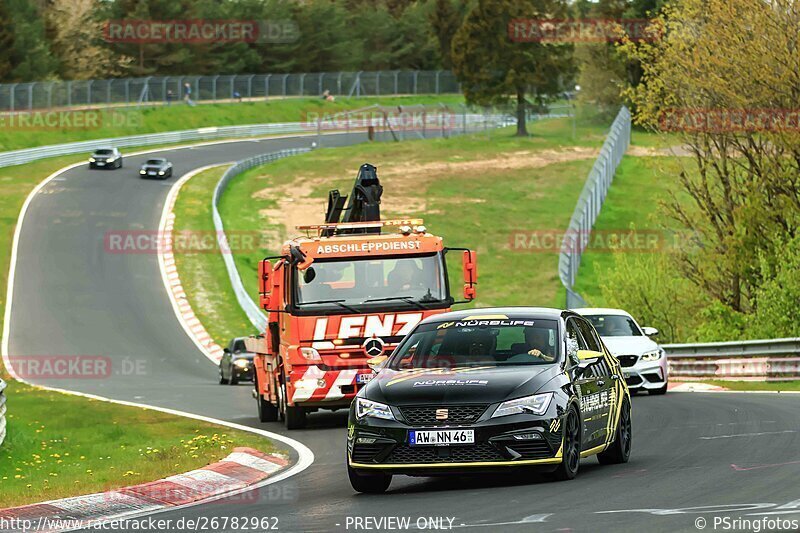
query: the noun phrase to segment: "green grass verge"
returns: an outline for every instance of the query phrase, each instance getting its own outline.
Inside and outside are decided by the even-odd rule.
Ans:
[[[560,234],[566,227],[581,189],[607,131],[607,126],[585,122],[577,124],[575,141],[570,118],[538,121],[530,126],[532,137],[516,138],[510,129],[461,137],[387,144],[379,143],[321,150],[282,160],[250,171],[234,179],[222,199],[220,209],[226,228],[241,231],[258,230],[266,233],[275,245],[270,249],[234,256],[245,286],[254,298],[257,263],[265,254],[274,253],[282,240],[295,234],[295,230],[285,228],[275,213],[289,198],[298,203],[283,207],[284,212],[311,210],[318,215],[311,220],[322,221],[327,190],[337,187],[348,193],[359,165],[367,161],[377,166],[384,186],[384,215],[421,215],[432,233],[443,236],[447,245],[471,247],[479,251],[480,283],[476,305],[563,305],[564,296],[557,275],[557,255],[553,250],[515,251],[511,245],[512,231],[517,230],[536,230]]]
[[[180,102],[172,105],[142,108],[115,108],[108,113],[99,115],[94,111],[90,112],[75,111],[62,115],[71,121],[69,127],[37,127],[33,120],[42,120],[41,115],[35,114],[22,124],[3,121],[4,127],[0,131],[0,151],[5,151],[59,143],[217,126],[283,122],[303,122],[308,113],[326,114],[361,108],[375,104],[391,106],[441,103],[456,105],[465,102],[461,95],[422,95],[418,96],[341,98],[333,102],[326,102],[319,98],[302,98],[280,99],[256,102],[205,104],[191,107]],[[54,121],[57,114],[47,119]],[[81,119],[86,123],[78,126]],[[49,123],[59,124],[65,121]]]
[[[215,250],[206,253],[175,253],[175,259],[188,300],[194,312],[214,341],[223,346],[233,337],[247,335],[256,333],[237,301],[228,278],[224,262],[219,252]],[[214,232],[210,200],[215,186],[227,167],[216,167],[196,175],[182,186],[174,208],[175,218],[174,230],[176,234],[186,232],[206,235]]]
[[[781,382],[761,382],[745,381],[703,380],[702,382],[727,388],[727,389],[739,391],[800,391],[800,380]]]
[[[154,411],[116,405],[34,388],[12,381],[0,362],[0,376],[8,382],[8,437],[0,449],[0,508],[89,493],[153,480],[202,466],[225,456],[234,446],[249,446],[265,451],[274,450],[271,442],[259,436]],[[47,176],[62,167],[86,158],[81,155],[48,159],[30,164],[0,169],[0,250],[6,251],[0,255],[0,330],[5,308],[11,245],[20,208],[30,191]]]
[[[622,161],[615,175],[614,180],[593,229],[593,233],[610,237],[624,234],[633,224],[637,232],[642,232],[659,237],[660,246],[666,246],[667,239],[662,231],[663,220],[659,217],[659,202],[668,200],[671,192],[677,192],[677,175],[681,168],[681,161],[676,157],[638,157],[627,155]],[[605,303],[600,285],[605,273],[614,266],[614,256],[616,252],[609,248],[595,248],[589,247],[582,256],[575,289],[590,305],[604,307]],[[661,247],[650,250],[624,250],[625,253],[660,253]]]
[[[260,436],[151,410],[125,406],[41,390],[12,381],[8,388],[8,436],[0,451],[0,508],[101,491],[161,479],[167,475],[199,468],[227,456],[235,446],[248,446],[267,452],[274,451],[272,443]]]

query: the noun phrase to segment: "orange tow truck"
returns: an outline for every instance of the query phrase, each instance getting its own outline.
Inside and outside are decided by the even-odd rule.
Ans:
[[[477,274],[476,253],[469,249],[444,247],[442,238],[428,233],[421,219],[380,220],[380,201],[383,190],[374,166],[365,163],[360,169],[351,195],[343,197],[338,190],[330,191],[324,224],[297,227],[307,235],[284,242],[279,256],[266,258],[259,263],[258,276],[259,304],[267,313],[268,324],[264,333],[246,340],[248,350],[255,353],[255,397],[261,422],[283,420],[288,429],[304,428],[307,414],[322,409],[336,410],[349,407],[358,390],[375,375],[367,362],[388,354],[417,323],[428,316],[448,311],[454,303],[466,303],[475,297]],[[463,276],[463,301],[456,302],[450,291],[446,255],[460,251]]]

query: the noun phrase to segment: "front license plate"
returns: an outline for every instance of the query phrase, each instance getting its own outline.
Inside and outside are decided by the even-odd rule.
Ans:
[[[374,376],[374,374],[358,374],[356,377],[356,383],[366,383],[372,380]]]
[[[107,163],[103,162],[97,162],[96,164],[99,166],[103,166]]]
[[[156,175],[156,172],[152,171],[150,171],[149,170],[148,175]]]
[[[444,446],[464,444],[474,444],[474,430],[451,430],[429,431],[419,431],[411,430],[409,437],[409,444],[412,446],[422,446],[426,445],[435,446]]]

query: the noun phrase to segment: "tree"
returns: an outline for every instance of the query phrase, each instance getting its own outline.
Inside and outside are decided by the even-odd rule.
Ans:
[[[439,43],[442,68],[448,69],[452,69],[452,42],[456,33],[461,26],[465,15],[465,10],[466,6],[464,2],[459,0],[435,0],[435,6],[430,16],[432,29]]]
[[[467,102],[483,105],[508,102],[511,97],[516,97],[517,136],[527,136],[526,119],[527,95],[532,93],[533,99],[540,105],[553,98],[563,89],[561,81],[574,75],[572,56],[573,48],[571,44],[547,42],[519,42],[514,40],[509,32],[509,23],[515,20],[528,19],[564,19],[569,9],[566,0],[532,0],[526,3],[515,0],[478,0],[477,4],[468,14],[464,23],[453,39],[452,58],[454,71],[461,82]]]
[[[59,76],[65,79],[84,79],[107,78],[124,73],[125,67],[132,62],[132,58],[114,55],[107,44],[102,41],[104,22],[97,18],[99,4],[97,0],[53,0],[45,13],[53,34],[51,43],[59,60]]]
[[[27,0],[7,0],[8,10],[10,12],[14,36],[13,47],[10,54],[11,70],[9,77],[11,81],[36,81],[53,77],[57,67],[57,61],[51,53],[45,34],[45,27],[42,19],[31,3]]]
[[[13,67],[12,60],[15,38],[12,29],[12,19],[5,2],[0,2],[0,80],[8,80]]]
[[[716,304],[714,314],[731,327],[745,327],[738,317],[756,314],[760,295],[780,271],[762,266],[779,264],[780,248],[797,236],[800,229],[800,130],[797,119],[785,114],[785,110],[795,110],[800,94],[800,73],[796,56],[800,41],[800,13],[792,0],[687,0],[665,6],[654,24],[663,37],[652,42],[625,43],[622,50],[642,66],[641,84],[626,91],[637,107],[636,123],[657,130],[673,132],[692,155],[691,163],[677,176],[682,191],[663,206],[666,215],[694,234],[699,244],[679,252],[677,264],[682,274]]]

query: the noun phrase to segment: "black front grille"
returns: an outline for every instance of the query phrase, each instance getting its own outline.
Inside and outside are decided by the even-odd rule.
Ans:
[[[404,419],[412,426],[447,425],[458,424],[469,424],[475,422],[486,410],[489,405],[483,404],[481,405],[460,405],[443,407],[441,406],[412,406],[400,407],[400,411]],[[437,411],[447,410],[447,419],[437,419]]]
[[[521,459],[534,459],[547,458],[551,457],[553,453],[549,445],[544,441],[521,441],[507,444],[507,447],[519,454]]]
[[[508,461],[493,445],[486,443],[480,443],[473,446],[445,447],[423,446],[415,446],[401,445],[395,448],[383,463],[401,464],[458,463]]]
[[[617,357],[622,367],[631,367],[636,364],[638,360],[638,356],[632,355],[623,355]]]
[[[386,448],[386,444],[355,444],[351,454],[352,460],[357,463],[368,463],[373,462],[375,456],[385,448]]]

